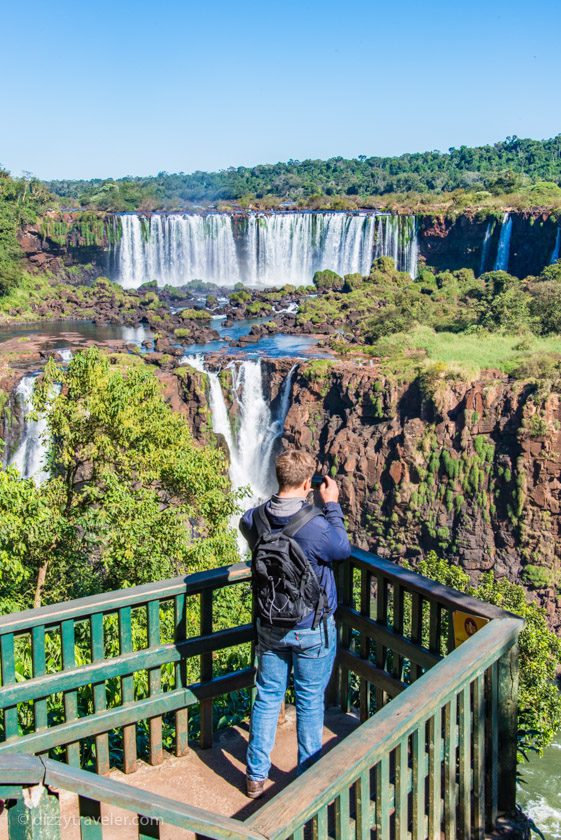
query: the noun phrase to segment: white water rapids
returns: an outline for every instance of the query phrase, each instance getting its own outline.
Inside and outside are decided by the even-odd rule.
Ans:
[[[192,280],[200,280],[231,287],[240,282],[250,286],[272,287],[289,283],[304,285],[311,283],[316,270],[331,269],[342,275],[349,273],[369,274],[374,256],[392,256],[399,269],[416,276],[418,250],[416,220],[414,216],[394,216],[386,214],[331,212],[293,212],[289,213],[258,214],[237,217],[224,213],[195,214],[191,213],[156,213],[148,217],[140,214],[124,214],[118,217],[122,236],[113,256],[117,281],[125,288],[137,288],[144,283],[156,281],[158,285],[182,286]]]

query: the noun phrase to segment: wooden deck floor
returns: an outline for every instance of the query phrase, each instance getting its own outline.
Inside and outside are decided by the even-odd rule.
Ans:
[[[136,773],[126,775],[117,770],[111,771],[111,777],[143,789],[228,816],[244,819],[294,779],[297,753],[295,711],[293,707],[287,707],[285,721],[278,726],[276,743],[272,756],[273,764],[264,797],[258,801],[249,800],[245,794],[245,756],[248,734],[247,723],[223,731],[216,736],[215,744],[211,749],[201,750],[195,745],[187,756],[180,758],[169,756],[156,768],[140,762]],[[103,840],[131,840],[138,837],[133,821],[135,816],[119,809],[102,807]],[[326,751],[355,729],[359,722],[357,716],[329,710],[325,720],[324,743]],[[79,840],[80,836],[76,797],[69,794],[61,793],[61,833],[64,840]],[[163,840],[181,840],[194,837],[191,833],[172,827],[163,827],[162,834]],[[7,838],[6,818],[4,813],[0,819],[0,838]]]

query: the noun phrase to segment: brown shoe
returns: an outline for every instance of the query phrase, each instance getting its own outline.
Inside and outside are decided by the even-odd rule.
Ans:
[[[252,799],[256,799],[261,797],[264,792],[264,788],[265,780],[252,780],[246,777],[246,792],[248,797]]]

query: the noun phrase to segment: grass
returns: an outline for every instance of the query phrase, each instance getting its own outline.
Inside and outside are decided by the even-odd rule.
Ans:
[[[561,337],[557,336],[541,338],[531,334],[513,335],[483,331],[457,334],[448,332],[436,332],[430,328],[419,326],[410,332],[395,334],[380,340],[372,349],[390,363],[391,368],[398,369],[403,362],[403,367],[410,367],[415,360],[421,367],[428,362],[445,364],[452,374],[456,372],[464,378],[477,379],[483,369],[498,369],[505,373],[511,373],[531,356],[549,354],[561,354]]]

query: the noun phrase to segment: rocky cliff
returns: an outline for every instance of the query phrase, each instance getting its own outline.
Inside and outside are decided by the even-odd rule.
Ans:
[[[561,401],[559,395],[527,383],[513,382],[493,371],[475,383],[445,381],[437,372],[400,385],[382,376],[377,367],[313,362],[301,365],[293,383],[292,404],[286,419],[284,442],[317,450],[326,468],[341,481],[344,506],[355,542],[392,558],[415,558],[431,549],[459,560],[470,573],[492,568],[535,591],[548,610],[552,624],[561,630],[561,515]],[[273,392],[286,371],[269,364]]]
[[[525,585],[547,608],[551,624],[561,633],[561,396],[530,383],[515,382],[493,371],[474,383],[448,381],[436,370],[403,385],[383,376],[376,365],[323,361],[301,362],[293,379],[291,405],[286,419],[283,446],[297,445],[318,453],[324,468],[341,482],[342,502],[354,543],[394,559],[415,559],[431,549],[458,561],[472,574],[489,569]],[[182,373],[178,383],[186,411],[197,434],[207,439],[210,432],[204,377],[191,371]],[[274,411],[291,360],[266,360],[267,393]]]
[[[477,276],[483,271],[491,271],[494,266],[498,248],[502,217],[465,214],[455,218],[423,216],[419,220],[419,253],[429,265],[441,271],[471,268]],[[521,278],[531,275],[538,275],[550,262],[555,246],[559,222],[548,213],[511,212],[512,232],[509,259],[509,272]],[[486,237],[487,245],[484,252]]]

